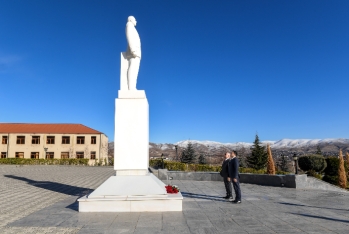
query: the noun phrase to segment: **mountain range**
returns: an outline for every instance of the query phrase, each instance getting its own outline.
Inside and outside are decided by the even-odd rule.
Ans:
[[[212,160],[216,158],[220,160],[225,152],[231,152],[232,150],[236,150],[240,156],[246,156],[250,154],[250,149],[253,143],[240,142],[230,143],[224,143],[212,141],[185,140],[174,143],[149,143],[149,157],[159,157],[163,154],[166,158],[175,159],[179,156],[183,149],[187,147],[187,146],[190,141],[195,150],[198,154],[203,154],[207,156]],[[330,138],[326,139],[283,139],[276,141],[261,141],[262,145],[270,144],[274,158],[283,155],[290,157],[295,153],[299,156],[309,154],[314,154],[319,146],[319,148],[324,156],[337,156],[341,148],[344,154],[349,151],[349,139],[339,138]],[[110,144],[110,152],[112,153],[114,146],[113,141]],[[177,155],[176,152],[176,145],[177,147]]]

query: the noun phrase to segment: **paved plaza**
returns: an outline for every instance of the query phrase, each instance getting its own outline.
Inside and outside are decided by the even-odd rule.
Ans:
[[[342,233],[349,234],[349,194],[345,193],[314,190],[299,190],[288,188],[267,187],[247,184],[242,184],[243,204],[233,204],[220,198],[225,195],[223,182],[193,181],[173,181],[172,183],[179,186],[184,197],[183,204],[183,212],[143,213],[79,213],[76,199],[90,192],[101,184],[110,176],[114,174],[113,167],[57,166],[24,166],[0,165],[0,233],[145,233]]]

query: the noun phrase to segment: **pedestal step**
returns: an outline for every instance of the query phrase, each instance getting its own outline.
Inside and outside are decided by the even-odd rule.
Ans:
[[[165,187],[165,184],[152,174],[146,174],[148,175],[130,176],[112,176],[108,179],[94,191],[90,194],[79,199],[78,198],[79,206],[79,212],[154,212],[177,211],[182,211],[182,202],[183,198],[181,193],[173,194],[167,194]]]

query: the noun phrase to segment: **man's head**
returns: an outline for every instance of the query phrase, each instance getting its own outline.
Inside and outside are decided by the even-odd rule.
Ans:
[[[231,158],[230,157],[230,153],[226,152],[225,155],[225,159]]]
[[[232,158],[233,158],[237,156],[237,151],[233,150],[235,151],[232,151],[231,156],[232,154]]]
[[[137,22],[134,16],[129,16],[128,18],[128,22],[131,22],[135,27],[137,23]]]

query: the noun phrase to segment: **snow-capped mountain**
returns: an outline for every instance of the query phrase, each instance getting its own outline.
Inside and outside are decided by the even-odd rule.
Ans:
[[[330,138],[326,139],[284,139],[277,141],[261,141],[263,145],[270,144],[271,148],[277,149],[284,148],[294,148],[309,147],[321,145],[326,144],[340,144],[349,145],[349,139],[337,138]],[[211,141],[184,140],[186,141],[181,141],[174,144],[182,147],[186,147],[190,141],[194,145],[203,145],[212,149],[223,147],[236,148],[246,147],[250,147],[254,144],[245,142],[227,143],[223,143]]]
[[[240,142],[230,143],[224,143],[212,141],[184,140],[176,143],[149,143],[149,157],[158,157],[163,154],[170,158],[175,158],[179,156],[183,149],[187,146],[190,141],[198,154],[204,154],[214,158],[215,157],[220,159],[225,152],[229,152],[235,149],[241,155],[246,155],[250,154],[250,149],[253,143]],[[314,154],[319,146],[324,156],[338,155],[339,149],[342,149],[343,153],[349,152],[349,139],[337,138],[329,138],[327,139],[284,139],[277,141],[262,141],[263,145],[270,144],[272,150],[273,156],[285,155],[290,157],[295,153],[298,155]],[[113,156],[114,145],[112,141],[109,145],[109,154]],[[176,145],[177,147],[177,155],[176,152]]]

